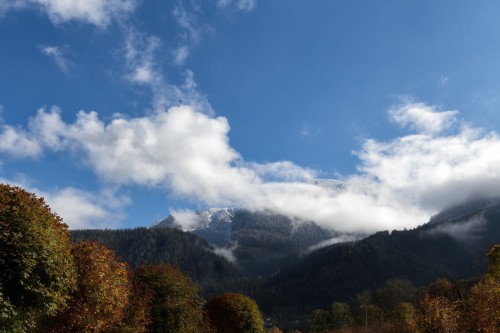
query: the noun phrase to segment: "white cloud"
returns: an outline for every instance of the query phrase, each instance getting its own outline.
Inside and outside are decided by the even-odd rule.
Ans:
[[[359,238],[358,236],[350,235],[340,235],[342,236],[332,238],[321,242],[312,246],[309,247],[306,252],[309,253],[317,250],[334,244],[341,243],[352,242],[358,240]]]
[[[183,66],[190,54],[192,49],[201,41],[203,33],[210,29],[207,27],[200,26],[197,21],[196,11],[199,10],[196,4],[191,3],[191,7],[189,11],[185,6],[190,4],[178,2],[174,8],[172,14],[182,32],[178,36],[178,46],[172,51],[173,57],[173,63],[178,66]]]
[[[23,129],[13,127],[9,125],[1,125],[0,140],[0,151],[9,155],[16,158],[35,158],[40,156],[42,152],[42,148],[39,143],[36,139],[32,139]]]
[[[193,72],[189,70],[184,71],[184,82],[176,85],[169,82],[163,77],[161,64],[158,61],[159,56],[157,55],[161,50],[163,46],[160,39],[154,36],[148,36],[129,29],[124,49],[128,72],[125,77],[132,83],[150,87],[153,98],[153,109],[156,111],[164,110],[174,105],[178,105],[180,100],[187,104],[194,105],[197,109],[211,115],[213,111],[205,95],[198,91]]]
[[[234,253],[238,245],[236,241],[235,243],[230,246],[232,247],[225,247],[227,248],[219,247],[215,247],[214,249],[214,253],[224,258],[228,261],[234,264],[236,264],[236,257]]]
[[[170,209],[170,213],[174,218],[176,223],[178,223],[182,228],[182,230],[187,231],[191,230],[197,227],[202,221],[200,217],[200,215],[196,214],[196,212],[191,210],[177,209]]]
[[[347,232],[372,232],[377,230],[410,228],[426,222],[431,215],[448,206],[478,195],[494,196],[500,194],[500,140],[496,133],[483,133],[479,130],[463,126],[455,133],[446,135],[418,133],[383,142],[367,139],[357,154],[360,160],[359,173],[345,178],[345,190],[333,191],[309,181],[317,174],[287,161],[260,164],[247,162],[230,146],[228,137],[229,123],[224,117],[212,117],[186,105],[138,118],[125,118],[119,116],[107,123],[99,119],[97,112],[80,111],[74,123],[66,123],[61,119],[59,110],[55,107],[48,111],[41,109],[30,122],[27,130],[16,130],[22,138],[45,149],[79,152],[87,166],[108,183],[120,186],[129,184],[161,187],[179,196],[192,199],[209,206],[233,206],[256,210],[268,209],[306,220],[313,220],[324,226]],[[449,114],[441,115],[435,109],[422,104],[419,108],[436,113],[425,117],[451,120]],[[188,225],[195,220],[184,214]],[[4,149],[7,154],[14,149]],[[408,110],[411,105],[399,109]]]
[[[404,104],[392,109],[389,113],[393,121],[401,125],[410,127],[418,132],[425,133],[438,133],[450,127],[453,123],[458,112],[459,111],[450,111],[438,112],[435,107],[429,106],[423,103],[410,103],[408,104]]]
[[[471,242],[475,241],[480,234],[485,228],[487,224],[487,220],[482,216],[475,216],[470,219],[466,221],[462,221],[461,223],[449,224],[444,224],[435,226],[428,231],[429,234],[433,234],[438,233],[446,234],[462,242]]]
[[[257,3],[257,0],[238,0],[236,3],[238,9],[244,11],[249,11],[254,9]]]
[[[257,0],[218,0],[216,5],[220,8],[224,8],[229,7],[229,6],[234,4],[235,8],[242,11],[249,11],[253,10],[256,6],[257,4]]]
[[[198,43],[201,39],[202,32],[198,25],[196,21],[196,16],[190,12],[179,2],[175,7],[172,13],[178,24],[186,33],[185,39],[194,44]]]
[[[108,190],[98,194],[87,192],[72,187],[68,187],[63,189],[49,192],[35,191],[38,195],[43,196],[54,212],[61,216],[70,229],[97,229],[118,227],[124,218],[123,208],[130,203],[128,198],[123,196],[119,196]]]
[[[159,67],[155,60],[155,54],[161,46],[161,42],[159,38],[152,36],[146,36],[134,31],[128,31],[127,38],[125,44],[125,56],[129,72],[127,78],[132,82],[142,84],[148,84],[153,86],[161,84],[162,79]]]
[[[299,134],[303,137],[313,137],[318,135],[322,133],[321,129],[317,128],[315,128],[306,123],[303,123],[300,132],[299,130]]]
[[[113,19],[120,19],[128,15],[133,12],[136,6],[136,0],[0,0],[0,14],[5,13],[12,10],[16,10],[28,8],[38,9],[45,13],[54,24],[57,24],[72,21],[82,21],[103,28],[110,24]]]
[[[292,181],[307,182],[311,181],[317,177],[317,172],[311,169],[300,167],[289,161],[281,161],[279,162],[274,162],[262,164],[256,163],[248,163],[247,167],[255,171],[256,174],[263,179],[267,180],[278,181]]]
[[[454,135],[435,137],[428,135],[411,135],[386,142],[367,141],[362,150],[358,155],[362,162],[361,171],[386,187],[391,192],[399,195],[410,203],[428,210],[436,210],[464,200],[476,194],[491,195],[499,195],[500,183],[500,139],[496,133],[483,134],[479,131],[464,127]]]
[[[66,57],[66,50],[64,47],[52,46],[44,46],[40,48],[41,52],[53,60],[58,67],[59,67],[66,75],[69,71],[70,64]]]
[[[91,229],[114,228],[119,226],[125,217],[123,210],[130,203],[130,199],[126,196],[122,195],[111,189],[106,189],[98,193],[93,193],[85,191],[72,187],[67,187],[60,189],[42,190],[31,184],[25,179],[11,180],[0,177],[0,183],[8,184],[21,187],[30,192],[34,193],[39,197],[44,199],[54,213],[61,217],[70,229]]]
[[[179,66],[183,65],[185,61],[188,57],[190,53],[189,47],[185,45],[179,47],[175,50],[173,51],[174,59],[174,63]]]
[[[28,0],[0,0],[0,16],[2,16],[9,11],[13,10],[17,10],[25,8],[28,4]]]

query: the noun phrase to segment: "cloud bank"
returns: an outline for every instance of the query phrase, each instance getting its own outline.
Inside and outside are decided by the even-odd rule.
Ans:
[[[356,153],[360,161],[358,174],[345,177],[345,190],[335,191],[311,182],[316,176],[316,171],[302,168],[290,162],[258,163],[247,162],[230,146],[228,135],[230,128],[227,118],[209,116],[190,106],[173,107],[165,111],[138,118],[117,118],[107,123],[101,120],[96,112],[80,111],[73,123],[64,123],[59,108],[41,109],[25,129],[4,124],[0,133],[0,152],[19,158],[40,158],[45,151],[78,152],[72,156],[82,156],[82,162],[110,186],[140,185],[160,187],[181,197],[193,199],[208,206],[234,206],[254,210],[269,209],[306,220],[313,220],[324,226],[346,232],[372,232],[377,230],[410,228],[426,222],[431,215],[448,206],[478,195],[491,196],[500,195],[500,139],[496,133],[485,133],[462,123],[452,132],[446,124],[453,121],[457,111],[439,111],[434,107],[423,104],[402,105],[388,112],[392,120],[415,129],[416,133],[381,142],[371,139],[366,141]],[[429,118],[444,120],[429,131]]]

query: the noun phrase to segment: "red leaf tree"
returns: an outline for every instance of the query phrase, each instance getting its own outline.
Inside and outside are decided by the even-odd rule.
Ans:
[[[125,311],[128,304],[130,290],[127,265],[117,259],[113,251],[96,242],[79,242],[74,245],[72,250],[77,272],[77,287],[73,294],[68,309],[54,318],[50,317],[44,330],[54,332],[102,332],[109,331],[125,318]]]

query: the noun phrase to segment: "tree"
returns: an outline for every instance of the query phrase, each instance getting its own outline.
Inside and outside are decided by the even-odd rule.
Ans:
[[[308,324],[309,330],[310,332],[319,333],[327,332],[329,327],[329,315],[328,311],[321,309],[316,309],[309,315],[308,320]]]
[[[473,287],[469,296],[465,304],[465,315],[468,328],[472,331],[479,332],[483,332],[487,333],[500,331],[500,245],[494,245],[488,254],[489,266],[488,271],[480,282]]]
[[[354,320],[352,315],[351,310],[349,305],[345,303],[336,302],[332,304],[331,315],[331,327],[334,329],[338,329],[350,327],[354,324]]]
[[[450,333],[457,332],[459,328],[459,320],[460,314],[457,308],[457,304],[451,302],[446,298],[441,296],[431,297],[426,294],[420,302],[420,314],[418,320],[419,331],[425,333],[433,333],[437,332],[442,333]]]
[[[147,265],[139,267],[135,272],[134,277],[135,281],[143,287],[143,292],[149,294],[151,298],[150,318],[150,322],[148,326],[148,332],[171,332],[182,333],[203,332],[203,311],[204,301],[198,294],[197,286],[189,278],[189,277],[176,268],[168,265]]]
[[[417,332],[417,314],[414,306],[410,303],[406,302],[401,302],[399,308],[398,314],[399,316],[399,320],[404,328],[401,331],[413,332]]]
[[[427,292],[431,297],[442,296],[440,297],[445,297],[450,300],[456,300],[459,298],[453,284],[445,278],[440,278],[433,283],[427,287]]]
[[[470,331],[479,332],[492,333],[500,331],[500,279],[487,278],[480,282],[472,288],[471,293],[466,302],[465,310],[467,324],[470,330]]]
[[[411,303],[415,300],[416,296],[416,290],[412,283],[408,280],[396,279],[388,279],[382,288],[376,290],[375,295],[375,299],[376,303],[388,316],[392,318],[397,317],[400,303],[405,302]]]
[[[68,309],[53,318],[47,318],[42,331],[83,333],[90,332],[104,332],[111,329],[125,318],[125,310],[128,304],[130,290],[127,267],[125,263],[119,261],[112,250],[96,242],[78,242],[73,247],[72,252],[75,262],[77,273],[77,287],[72,293]]]
[[[500,245],[498,244],[492,247],[488,254],[488,258],[489,264],[488,273],[487,275],[491,278],[498,280],[500,280]]]
[[[212,325],[216,332],[225,333],[264,333],[264,323],[261,314],[255,301],[248,297],[241,294],[233,293],[227,293],[223,295],[215,298],[208,303],[206,308],[208,316]]]
[[[18,187],[0,184],[0,331],[5,332],[23,332],[28,331],[35,327],[43,316],[52,315],[65,306],[69,298],[69,294],[75,285],[75,271],[71,254],[67,225],[62,222],[61,218],[54,214],[44,200]]]
[[[132,273],[131,289],[128,303],[123,320],[111,329],[109,333],[146,333],[151,321],[151,315],[150,311],[152,298],[152,294]]]

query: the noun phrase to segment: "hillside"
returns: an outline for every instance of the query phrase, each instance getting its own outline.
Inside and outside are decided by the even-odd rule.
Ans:
[[[311,248],[325,242],[332,242],[347,239],[359,239],[365,235],[340,234],[334,231],[323,228],[311,221],[302,221],[269,211],[252,212],[244,209],[216,208],[212,208],[197,212],[199,223],[188,228],[183,227],[172,215],[154,224],[152,229],[165,228],[182,229],[199,236],[218,248],[220,253],[225,253],[241,270],[246,275],[254,276],[261,275],[268,275],[280,271],[296,261],[305,254],[310,252]]]
[[[147,263],[168,263],[178,266],[200,284],[205,295],[209,297],[225,291],[243,292],[256,300],[266,315],[298,317],[316,308],[329,308],[334,301],[354,302],[357,294],[364,290],[374,290],[383,285],[386,280],[396,278],[409,280],[417,287],[426,285],[441,277],[453,280],[474,278],[483,274],[486,267],[486,254],[493,244],[500,244],[500,199],[471,201],[446,210],[431,218],[430,222],[412,230],[392,231],[382,231],[358,241],[331,245],[309,253],[302,251],[322,238],[327,239],[333,235],[312,224],[305,223],[298,225],[286,217],[264,212],[258,214],[236,210],[231,225],[230,241],[237,245],[231,249],[236,259],[236,266],[214,252],[219,250],[195,234],[171,228],[142,228],[130,230],[98,230],[72,231],[73,241],[85,239],[96,240],[116,251],[120,258],[130,263],[132,267]]]
[[[146,264],[156,264],[161,263],[170,264],[178,267],[195,281],[203,287],[209,288],[209,286],[221,284],[237,279],[239,275],[238,270],[221,256],[215,254],[212,247],[204,240],[193,234],[173,229],[160,229],[138,228],[137,229],[115,230],[81,230],[71,231],[72,241],[89,240],[96,241],[114,250],[119,258],[127,263],[133,268]]]
[[[500,199],[473,201],[448,209],[433,217],[429,223],[413,230],[395,231],[382,231],[357,242],[337,244],[315,251],[288,269],[271,279],[265,288],[256,296],[267,312],[279,308],[298,313],[316,308],[326,308],[334,301],[353,302],[357,293],[366,289],[373,290],[379,287],[387,280],[393,278],[409,279],[416,287],[428,284],[441,277],[453,280],[473,278],[483,274],[486,267],[486,254],[493,244],[500,244]]]

